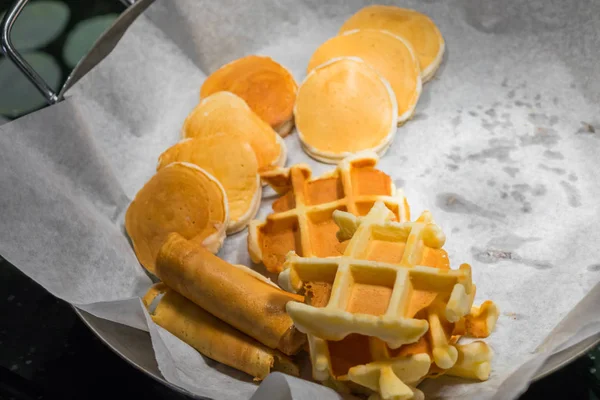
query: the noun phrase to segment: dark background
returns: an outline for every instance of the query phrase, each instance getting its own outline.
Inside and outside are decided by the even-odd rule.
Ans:
[[[0,400],[59,399],[103,399],[142,398],[146,400],[159,399],[186,399],[183,395],[177,394],[143,374],[116,355],[94,336],[78,318],[69,305],[53,296],[0,257]],[[600,387],[595,357],[600,358],[600,351],[596,349],[560,371],[532,385],[522,399],[566,399],[599,400]],[[71,16],[65,32],[42,50],[54,56],[61,66],[63,81],[71,71],[62,59],[61,54],[68,33],[78,22],[95,16],[122,12],[124,7],[119,0],[63,0],[70,8]],[[8,0],[0,0],[0,13],[13,2]]]

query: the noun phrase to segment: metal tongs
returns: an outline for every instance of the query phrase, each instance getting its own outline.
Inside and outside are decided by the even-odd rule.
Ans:
[[[11,32],[14,25],[19,16],[25,7],[29,2],[29,0],[16,0],[6,13],[0,25],[0,51],[17,66],[20,71],[30,80],[44,97],[49,105],[55,104],[63,99],[67,84],[71,81],[72,76],[70,76],[62,90],[58,93],[54,91],[20,54],[13,45],[11,39]],[[136,0],[119,0],[127,7],[133,6]]]

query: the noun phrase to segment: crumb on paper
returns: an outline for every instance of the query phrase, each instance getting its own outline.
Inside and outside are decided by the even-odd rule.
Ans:
[[[578,134],[582,133],[587,134],[591,133],[592,134],[596,132],[596,131],[595,127],[591,124],[584,121],[581,121],[581,125],[582,125],[578,131],[577,132]]]
[[[504,312],[503,314],[508,317],[513,319],[514,320],[518,319],[517,318],[517,314],[513,312]]]

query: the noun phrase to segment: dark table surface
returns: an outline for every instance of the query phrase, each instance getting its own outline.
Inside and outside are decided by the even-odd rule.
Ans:
[[[142,398],[146,400],[159,399],[187,399],[183,395],[175,393],[133,367],[110,350],[80,321],[69,304],[56,298],[4,260],[0,260],[0,399],[15,400],[46,399],[101,399]],[[573,399],[598,400],[592,393],[598,382],[593,380],[594,356],[590,353],[558,372],[532,385],[522,399]]]

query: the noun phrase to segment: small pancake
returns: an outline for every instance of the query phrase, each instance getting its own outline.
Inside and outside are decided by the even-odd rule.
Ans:
[[[258,172],[258,165],[254,152],[247,142],[221,141],[217,137],[201,136],[193,139],[185,139],[166,150],[159,158],[157,170],[161,169],[172,162],[187,162],[199,166],[216,178],[224,188],[227,195],[229,210],[229,223],[227,227],[227,234],[232,234],[243,229],[256,214],[260,203],[262,189]]]
[[[398,106],[398,123],[402,123],[411,117],[413,113],[421,92],[421,81],[419,64],[411,45],[406,40],[387,31],[365,29],[361,30],[349,31],[339,36],[329,39],[316,50],[309,62],[307,73],[331,59],[342,57],[358,57],[377,70],[390,84],[395,93]]]
[[[267,170],[276,166],[284,166],[286,158],[286,147],[280,136],[267,124],[256,115],[240,97],[228,92],[218,92],[204,99],[187,117],[182,128],[182,134],[184,138],[208,137],[229,143],[243,141],[249,143],[255,153],[260,170]]]
[[[396,131],[398,109],[394,93],[388,82],[373,68],[359,58],[341,57],[327,62],[312,70],[299,88],[295,110],[295,117],[298,133],[304,149],[312,158],[329,163],[336,163],[347,156],[365,150],[372,150],[381,155],[389,146]]]
[[[362,9],[347,20],[340,29],[339,33],[360,29],[375,29],[388,31],[407,40],[411,43],[419,61],[423,83],[431,79],[441,63],[445,47],[445,42],[438,28],[430,18],[416,11],[393,6],[373,5]]]
[[[221,184],[212,176],[200,167],[189,163],[175,162],[161,169],[141,188],[128,208],[125,218],[125,228],[131,240],[138,259],[144,268],[153,273],[155,273],[156,257],[161,247],[169,234],[175,232],[188,239],[203,246],[212,253],[218,252],[224,240],[226,227],[229,219],[226,193]]]
[[[223,66],[209,76],[205,81],[201,89],[201,99],[220,91],[226,91],[231,92],[242,98],[259,117],[268,124],[283,137],[290,133],[293,126],[293,107],[296,97],[297,85],[292,75],[289,71],[269,57],[250,55],[231,62]]]

